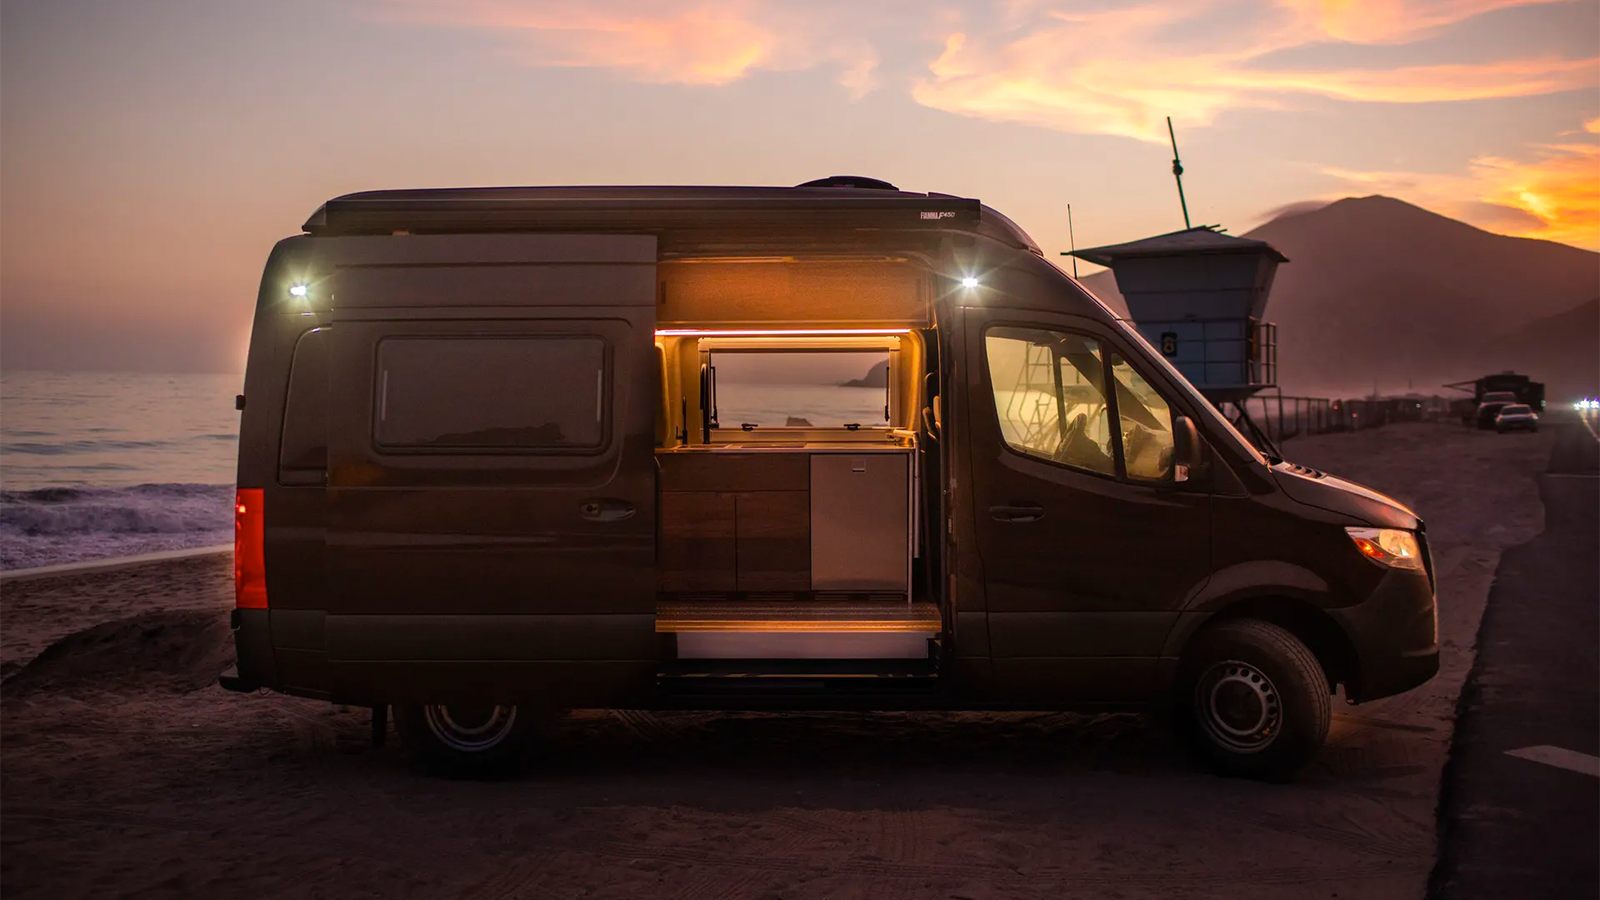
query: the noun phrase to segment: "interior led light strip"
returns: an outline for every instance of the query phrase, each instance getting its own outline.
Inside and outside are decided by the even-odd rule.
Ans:
[[[911,333],[909,328],[887,329],[867,329],[811,329],[789,330],[712,330],[690,329],[663,329],[654,331],[656,336],[736,337],[775,336],[835,336],[858,335],[899,335]]]

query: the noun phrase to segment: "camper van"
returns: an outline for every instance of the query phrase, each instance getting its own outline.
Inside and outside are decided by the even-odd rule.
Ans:
[[[973,198],[905,192],[873,179],[837,177],[794,187],[564,187],[382,191],[336,197],[272,250],[259,291],[243,393],[236,514],[237,666],[221,683],[373,708],[375,737],[392,708],[398,732],[427,765],[482,772],[517,759],[544,720],[576,708],[822,710],[1153,709],[1225,773],[1281,778],[1306,765],[1326,738],[1334,693],[1360,703],[1415,688],[1438,671],[1434,576],[1422,521],[1397,501],[1321,472],[1262,455],[1118,315],[1061,272],[1013,222]]]

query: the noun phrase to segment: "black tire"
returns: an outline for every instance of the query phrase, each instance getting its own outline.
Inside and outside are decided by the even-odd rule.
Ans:
[[[1180,670],[1176,708],[1181,726],[1199,754],[1223,774],[1267,780],[1286,780],[1310,762],[1326,740],[1331,717],[1331,694],[1323,669],[1306,645],[1282,627],[1261,620],[1236,619],[1209,626],[1193,639]]]
[[[480,778],[500,776],[513,771],[525,752],[534,728],[534,711],[515,706],[471,706],[411,703],[394,705],[396,728],[418,764],[427,771],[451,776]]]

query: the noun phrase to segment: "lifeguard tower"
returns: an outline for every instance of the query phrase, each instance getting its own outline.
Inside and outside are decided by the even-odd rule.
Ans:
[[[1288,259],[1266,242],[1223,234],[1214,226],[1199,226],[1126,243],[1072,251],[1073,256],[1110,268],[1138,331],[1214,404],[1232,403],[1243,411],[1245,400],[1260,390],[1277,385],[1276,328],[1263,317],[1277,266]]]

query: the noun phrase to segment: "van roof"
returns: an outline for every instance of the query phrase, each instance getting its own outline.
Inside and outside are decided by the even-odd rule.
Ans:
[[[1036,243],[1008,218],[975,200],[946,194],[905,192],[873,179],[839,176],[795,187],[673,186],[580,186],[456,188],[371,191],[340,195],[321,205],[303,225],[303,231],[316,236],[347,235],[532,231],[665,232],[746,229],[900,232],[964,232],[981,235],[1043,256]]]

